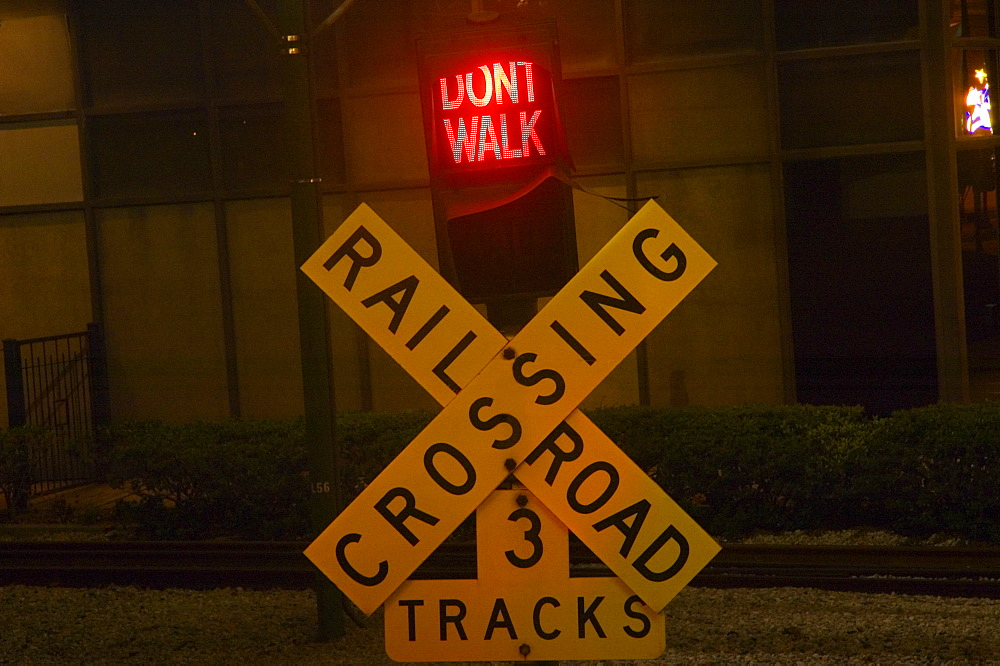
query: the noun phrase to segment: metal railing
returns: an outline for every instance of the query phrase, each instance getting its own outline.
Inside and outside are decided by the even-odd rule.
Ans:
[[[3,345],[9,427],[31,425],[46,427],[53,435],[52,444],[43,450],[31,452],[33,466],[32,493],[38,494],[93,480],[94,466],[90,448],[95,432],[108,421],[107,378],[103,339],[98,325],[89,323],[87,331],[25,340],[6,339]]]

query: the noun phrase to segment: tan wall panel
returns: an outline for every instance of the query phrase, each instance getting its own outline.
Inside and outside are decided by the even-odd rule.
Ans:
[[[359,193],[358,199],[366,203],[380,216],[426,261],[437,271],[439,267],[430,189],[415,189]]]
[[[112,415],[115,419],[158,418],[178,422],[219,419],[228,416],[228,399],[216,236],[212,207],[206,203],[138,208],[109,209],[100,212],[100,245]]]
[[[0,338],[24,339],[82,331],[92,319],[89,273],[83,212],[58,212],[0,217]],[[7,427],[6,394],[4,382],[0,380],[0,427]]]
[[[346,147],[348,179],[355,184],[394,182],[405,180],[427,180],[428,169],[419,96],[416,92],[344,99],[342,107]]]
[[[290,203],[288,199],[263,199],[228,203],[226,211],[241,415],[248,419],[292,418],[302,414],[304,409],[299,340],[296,282]]]
[[[629,219],[628,211],[615,203],[575,189],[574,198],[578,257],[581,268],[600,250]],[[636,353],[632,351],[581,404],[582,409],[625,404],[637,404],[639,400]],[[578,182],[587,190],[607,197],[626,197],[625,176],[600,176],[602,177],[579,178]]]
[[[29,205],[75,201],[83,200],[83,193],[78,132],[75,121],[60,121],[42,122],[0,126],[0,206]]]
[[[769,128],[763,70],[758,64],[742,66],[688,69],[636,75],[629,78],[629,98],[632,126],[632,143],[636,167],[699,161],[762,159],[767,157]]]
[[[429,189],[359,193],[358,198],[366,203],[388,223],[394,230],[437,271],[438,265],[433,214]],[[437,411],[440,407],[405,371],[373,342],[368,341],[371,377],[372,406],[375,411],[398,411],[406,409],[425,409]]]
[[[330,301],[327,306],[334,380],[335,403],[338,411],[352,411],[363,410],[367,408],[369,382],[367,336],[337,305]],[[331,235],[335,230],[352,211],[348,195],[334,194],[325,196],[323,200],[324,220],[324,237]]]
[[[20,3],[0,2],[0,69],[0,115],[12,115],[67,110],[75,108],[69,32],[63,10],[50,2]]]
[[[640,174],[637,179],[639,195],[660,194],[659,202],[718,262],[718,266],[647,339],[651,402],[655,405],[781,403],[784,399],[781,347],[779,277],[772,218],[769,169],[765,164]]]
[[[568,77],[577,74],[611,69],[617,65],[617,33],[614,27],[615,19],[615,0],[592,0],[587,2],[563,2],[551,3],[548,10],[556,20],[559,33],[559,45],[563,75]]]

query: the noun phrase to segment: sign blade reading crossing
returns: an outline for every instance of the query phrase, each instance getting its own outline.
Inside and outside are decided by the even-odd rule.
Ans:
[[[509,466],[528,460],[518,473],[588,545],[597,544],[600,555],[650,607],[659,610],[718,551],[718,546],[581,414],[560,422],[716,264],[658,205],[648,203],[504,350],[506,354],[484,359],[504,346],[502,338],[422,261],[365,207],[352,216],[302,268],[445,405],[445,409],[308,548],[305,554],[366,613],[373,612],[509,473]],[[460,339],[451,346],[428,345],[423,349],[450,349],[445,355],[416,353],[425,339],[447,333]],[[388,246],[393,246],[392,261],[381,262]],[[465,384],[486,359],[485,367]]]

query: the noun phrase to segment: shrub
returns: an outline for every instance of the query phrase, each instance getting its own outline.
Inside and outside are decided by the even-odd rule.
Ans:
[[[871,526],[916,536],[945,532],[976,539],[1000,540],[1000,499],[993,490],[1000,468],[1000,402],[963,406],[941,405],[894,413],[890,418],[872,419],[854,407],[770,406],[655,408],[631,406],[589,410],[592,420],[711,534],[733,538],[760,530],[825,529]],[[118,486],[129,485],[141,499],[128,510],[147,536],[176,538],[226,535],[244,538],[300,538],[308,536],[308,466],[301,421],[200,423],[176,426],[145,420],[115,427],[106,438],[108,479]],[[340,413],[336,430],[340,444],[341,496],[346,504],[354,499],[434,417],[430,412],[407,412],[395,414]]]
[[[138,503],[120,505],[123,515],[136,521],[143,536],[155,538],[188,538],[226,535],[250,539],[271,539],[303,536],[308,530],[307,502],[308,492],[307,466],[301,422],[262,421],[258,422],[232,420],[223,422],[169,425],[159,421],[130,422],[109,429],[104,441],[108,482],[115,486],[130,488],[138,498]]]
[[[1000,404],[987,402],[967,405],[936,405],[897,412],[878,423],[872,434],[872,444],[855,454],[852,462],[858,470],[858,503],[864,506],[872,523],[891,528],[900,533],[921,536],[946,531],[977,539],[1000,540],[1000,499],[996,485],[1000,477]]]
[[[136,522],[142,536],[152,538],[197,538],[228,536],[251,539],[302,538],[310,534],[308,461],[302,421],[230,421],[173,425],[153,420],[129,422],[110,428],[102,440],[101,467],[105,469],[106,481],[116,487],[132,489],[139,501],[119,505],[120,517]],[[396,414],[345,413],[338,417],[337,435],[341,445],[341,497],[349,503],[433,417],[431,413],[411,412]]]
[[[634,407],[607,408],[590,413],[595,423],[615,441],[683,507],[711,533],[735,537],[756,530],[806,529],[824,526],[840,526],[852,519],[840,502],[830,500],[844,493],[847,451],[865,445],[865,432],[869,425],[861,408],[750,405],[737,407],[694,407],[665,409]]]
[[[43,428],[35,426],[18,426],[0,431],[0,491],[4,494],[10,514],[15,514],[28,510],[31,493],[31,488],[35,475],[35,466],[34,461],[45,455],[46,451],[51,444],[51,433]]]
[[[398,413],[378,414],[363,412],[348,412],[337,415],[336,433],[341,449],[343,496],[346,504],[352,500],[424,429],[435,415],[429,411],[407,411]]]

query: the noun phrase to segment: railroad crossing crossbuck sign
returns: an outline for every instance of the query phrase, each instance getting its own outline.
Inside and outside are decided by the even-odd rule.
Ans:
[[[444,407],[440,413],[308,547],[305,555],[367,615],[377,610],[470,513],[479,508],[512,471],[533,497],[605,562],[641,603],[622,596],[624,617],[612,620],[642,634],[639,616],[654,616],[716,555],[720,546],[575,406],[715,267],[716,263],[659,205],[649,201],[561,291],[510,342],[368,207],[362,204],[301,268]],[[467,629],[489,635],[480,651],[405,655],[407,659],[525,659],[520,647],[551,643],[563,651],[532,649],[527,659],[575,658],[574,641],[590,641],[585,632],[603,606],[588,606],[607,594],[569,592],[565,581],[534,578],[525,574],[524,583],[505,575],[528,619],[491,598],[485,625]],[[458,610],[453,598],[392,597],[406,617],[407,640],[422,641],[421,623],[438,622],[438,644],[463,641]],[[524,557],[532,543],[556,549],[559,541],[540,537],[549,521],[523,526],[500,550]],[[577,626],[557,630],[548,618],[564,605],[578,611]],[[505,532],[500,528],[477,536],[488,541]],[[501,600],[487,579],[482,590]],[[623,649],[625,657],[657,656]],[[480,577],[494,575],[480,562]],[[623,638],[639,640],[615,626]]]

